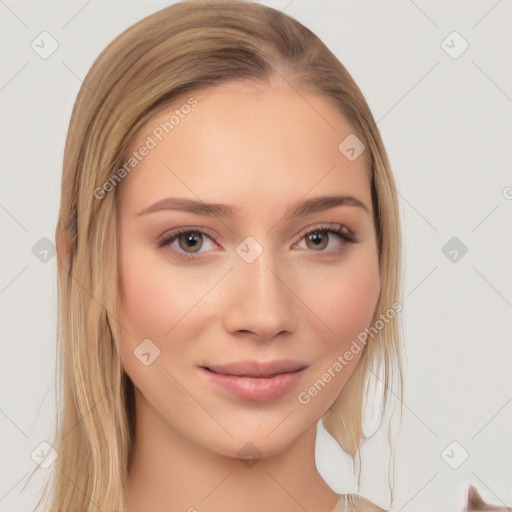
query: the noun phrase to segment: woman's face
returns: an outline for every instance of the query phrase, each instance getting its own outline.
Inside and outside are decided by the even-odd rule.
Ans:
[[[137,162],[118,187],[119,257],[122,310],[117,319],[123,327],[117,341],[123,364],[138,391],[138,414],[149,411],[176,435],[216,452],[235,457],[249,441],[265,457],[279,452],[312,427],[333,403],[358,363],[363,351],[354,349],[358,334],[370,325],[380,291],[379,265],[369,180],[364,158],[351,139],[339,146],[352,132],[350,125],[325,98],[284,85],[262,89],[231,83],[212,88],[161,112],[145,126],[134,146]],[[353,199],[320,203],[310,201],[323,196],[345,196]]]

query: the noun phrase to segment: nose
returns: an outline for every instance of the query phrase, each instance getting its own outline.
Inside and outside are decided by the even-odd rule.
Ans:
[[[237,256],[235,260],[235,267],[230,273],[230,279],[228,297],[225,303],[224,326],[229,333],[244,333],[260,340],[272,339],[278,334],[284,332],[292,332],[297,328],[298,318],[296,308],[296,299],[289,282],[291,277],[278,266],[270,250],[264,250],[251,264]]]

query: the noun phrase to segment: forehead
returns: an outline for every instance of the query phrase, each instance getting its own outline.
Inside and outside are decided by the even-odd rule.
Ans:
[[[123,195],[133,209],[142,208],[149,203],[171,195],[211,201],[226,202],[241,206],[242,213],[251,206],[294,201],[303,196],[339,193],[355,195],[371,208],[371,199],[367,166],[364,153],[351,162],[340,149],[340,144],[353,134],[353,128],[329,99],[314,93],[302,91],[286,83],[266,87],[245,83],[228,83],[184,96],[179,101],[159,112],[144,124],[130,150],[137,151],[144,147],[151,147],[122,182]]]

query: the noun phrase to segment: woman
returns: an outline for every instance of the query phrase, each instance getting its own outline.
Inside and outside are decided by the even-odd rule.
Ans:
[[[65,149],[60,212],[56,234],[59,270],[59,351],[63,371],[64,403],[53,445],[58,453],[48,511],[164,511],[373,511],[384,510],[361,496],[335,494],[316,471],[314,455],[316,425],[319,419],[347,453],[355,457],[362,441],[365,391],[372,371],[383,374],[384,391],[382,415],[388,403],[389,385],[396,376],[401,397],[401,354],[396,312],[400,310],[401,246],[397,195],[386,153],[368,105],[344,66],[310,30],[286,15],[263,5],[237,1],[185,1],[165,8],[128,28],[102,52],[85,78],[74,107]]]

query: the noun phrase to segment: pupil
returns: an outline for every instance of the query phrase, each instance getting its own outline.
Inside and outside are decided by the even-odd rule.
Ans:
[[[185,243],[186,247],[184,248],[194,249],[198,250],[200,247],[199,238],[197,234],[194,234],[197,232],[190,232],[184,236],[186,241]]]
[[[319,232],[317,232],[311,235],[311,236],[315,244],[316,244],[320,243],[321,245],[323,234]]]
[[[309,241],[312,242],[314,247],[321,248],[325,247],[326,244],[325,231],[321,230],[315,232],[310,234],[308,237]]]

